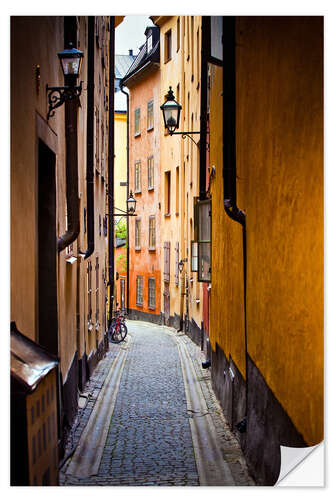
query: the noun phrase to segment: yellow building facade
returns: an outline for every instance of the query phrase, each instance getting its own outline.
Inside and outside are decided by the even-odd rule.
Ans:
[[[193,135],[194,142],[186,136],[185,140],[179,135],[170,136],[164,126],[161,112],[161,148],[162,238],[164,254],[162,261],[162,309],[166,323],[173,325],[178,328],[184,324],[187,330],[197,341],[200,337],[203,308],[202,286],[197,280],[197,273],[192,273],[190,265],[191,242],[194,238],[194,199],[199,196],[199,135]],[[152,21],[160,27],[161,59],[161,104],[165,102],[165,97],[171,85],[176,100],[182,105],[179,130],[184,131],[200,131],[200,125],[201,17],[202,16],[151,16]],[[178,265],[180,261],[184,261],[184,269],[180,273]]]
[[[210,335],[213,383],[230,425],[240,440],[251,471],[259,484],[274,484],[278,478],[281,463],[280,446],[300,447],[317,445],[323,438],[323,194],[323,20],[319,17],[238,17],[223,19],[223,67],[210,65],[210,164],[216,167],[216,175],[212,183],[212,283],[210,313]],[[235,171],[237,206],[244,213],[243,224],[229,218],[223,205],[228,168]],[[229,143],[233,143],[235,163],[223,152],[223,148],[229,151]],[[235,131],[234,140],[228,135],[233,126]],[[230,112],[230,102],[236,102],[235,110]]]

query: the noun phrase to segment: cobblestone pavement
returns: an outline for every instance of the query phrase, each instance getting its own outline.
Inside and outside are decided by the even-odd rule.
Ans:
[[[193,447],[180,360],[177,345],[173,337],[178,333],[173,329],[136,321],[127,321],[131,340],[115,406],[99,469],[98,475],[80,478],[65,473],[70,459],[65,463],[60,473],[60,485],[102,485],[125,486],[144,485],[176,486],[185,485],[192,486],[199,485],[199,481]],[[200,349],[185,335],[182,340],[186,345],[195,367],[210,412],[218,432],[221,449],[237,485],[250,485],[254,484],[249,475],[238,443],[229,429],[211,387],[209,373],[201,369],[202,354]],[[77,445],[81,434],[89,418],[102,385],[117,355],[123,344],[117,345],[112,344],[106,356],[98,365],[84,392],[87,403],[84,408],[80,409],[68,443],[67,452]]]

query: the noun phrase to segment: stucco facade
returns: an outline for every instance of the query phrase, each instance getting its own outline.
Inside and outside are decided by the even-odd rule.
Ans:
[[[140,65],[136,73],[130,77],[131,68],[129,68],[129,75],[125,76],[124,83],[128,87],[130,96],[129,101],[129,186],[136,199],[136,217],[131,217],[129,221],[130,259],[129,306],[131,317],[141,319],[145,319],[160,323],[161,303],[161,260],[162,254],[161,241],[161,210],[160,151],[160,76],[159,61],[153,63],[142,71]],[[156,36],[157,43],[153,42],[153,52],[159,40]]]
[[[77,408],[77,390],[90,375],[100,356],[105,352],[107,259],[106,220],[106,188],[108,168],[108,89],[110,17],[12,17],[11,22],[11,53],[12,57],[11,76],[11,319],[22,333],[60,358],[60,396],[61,423],[64,427],[72,422]],[[57,108],[53,116],[48,117],[48,104],[46,86],[64,86],[64,78],[57,55],[70,42],[84,53],[79,80],[83,82],[83,90],[75,113],[67,115],[67,103]],[[78,189],[72,197],[78,204],[78,235],[71,244],[59,251],[59,238],[70,228],[70,202],[66,190],[66,174],[70,163],[73,169]],[[93,213],[87,209],[87,165],[91,165],[94,204]],[[94,229],[88,237],[94,241],[92,251],[87,254],[89,217]],[[89,116],[89,87],[93,84],[94,105]],[[91,134],[88,138],[87,122],[91,125]],[[94,65],[88,72],[89,62],[94,60]],[[68,134],[74,137],[73,143],[69,143]],[[65,148],[74,152],[70,158]],[[91,160],[87,160],[90,146]],[[116,22],[121,22],[122,16]]]
[[[237,203],[246,215],[246,240],[241,225],[228,217],[223,206],[223,127],[223,72],[231,70],[224,60],[224,68],[211,65],[210,122],[211,134],[210,147],[211,163],[216,166],[216,176],[212,183],[213,241],[210,335],[214,384],[230,424],[237,434],[236,424],[247,415],[246,432],[238,434],[251,469],[259,484],[274,484],[280,472],[280,445],[301,447],[315,445],[323,439],[323,116],[323,33],[322,18],[277,18],[237,17],[235,21],[236,135]]]

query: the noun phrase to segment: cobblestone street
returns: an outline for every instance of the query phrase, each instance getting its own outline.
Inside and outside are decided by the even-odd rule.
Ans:
[[[211,388],[209,373],[201,368],[202,352],[188,337],[174,329],[137,321],[127,321],[129,334],[125,342],[119,345],[111,344],[107,356],[100,362],[80,399],[80,409],[67,446],[67,453],[71,455],[61,468],[60,485],[123,485],[127,486],[142,485],[178,486],[182,485],[195,486],[201,484],[198,466],[200,459],[195,452],[193,430],[190,424],[191,419],[198,418],[189,409],[179,346],[179,341],[191,359],[196,377],[200,384],[206,411],[212,419],[217,445],[225,463],[225,470],[230,484],[241,485],[250,485],[254,484],[248,473],[239,445],[225,422],[222,412]],[[83,440],[89,441],[91,433],[96,432],[96,426],[89,432],[89,426],[97,401],[101,402],[102,388],[111,390],[115,399],[110,425],[104,439],[97,445],[102,448],[98,462],[91,463],[82,476],[80,450],[84,445]],[[119,374],[119,387],[106,387],[110,379],[103,383],[121,355],[123,355],[123,367]]]

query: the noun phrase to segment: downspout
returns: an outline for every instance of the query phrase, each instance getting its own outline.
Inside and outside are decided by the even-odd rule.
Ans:
[[[114,223],[113,219],[114,207],[114,88],[115,66],[115,17],[110,15],[110,34],[109,57],[109,127],[108,161],[108,212],[109,224],[108,247],[108,284],[110,292],[108,325],[110,327],[113,310],[114,288]]]
[[[200,110],[201,108],[200,119],[200,160],[199,183],[199,196],[200,200],[206,199],[206,155],[207,133],[207,94],[208,62],[209,36],[210,16],[202,16],[201,50],[201,103]]]
[[[126,144],[127,150],[127,190],[126,199],[130,198],[129,197],[129,94],[123,90],[122,82],[120,88],[121,92],[126,95],[127,111],[127,146]],[[127,220],[127,281],[126,298],[127,310],[127,314],[129,314],[129,263],[130,259],[129,246],[130,242],[129,235],[129,218],[128,214],[126,218]]]
[[[59,253],[76,240],[80,232],[79,209],[78,186],[78,157],[77,134],[77,114],[78,98],[76,98],[65,102],[65,131],[66,153],[66,189],[67,211],[67,231],[62,235],[58,237],[57,244],[57,249]],[[65,85],[69,85],[71,77],[67,76],[65,79]]]
[[[67,213],[67,231],[57,239],[57,250],[59,253],[76,240],[80,232],[79,208],[78,185],[78,150],[77,127],[77,109],[79,101],[78,97],[65,101],[65,132],[66,154],[66,191]],[[74,16],[65,16],[64,21],[64,27],[65,47],[68,48],[70,41],[75,47],[77,43],[76,24],[76,20]],[[76,85],[76,77],[69,75],[65,77],[65,85]]]
[[[95,64],[94,66],[95,52],[95,16],[88,16],[88,65],[87,98],[87,136],[86,153],[87,157],[86,174],[87,210],[87,231],[88,247],[84,254],[84,259],[87,259],[94,251],[94,88],[95,90],[94,80]]]
[[[245,340],[245,360],[246,408],[245,412],[247,415],[248,407],[248,365],[247,332],[246,297],[247,287],[247,257],[246,226],[246,219],[245,214],[237,205],[236,172],[236,69],[235,16],[223,16],[223,125],[223,170],[224,192],[224,207],[225,211],[230,218],[242,225],[243,231],[243,261],[244,283],[244,318],[245,330],[244,334]],[[240,432],[245,432],[246,428],[246,415],[243,420],[236,426]]]

